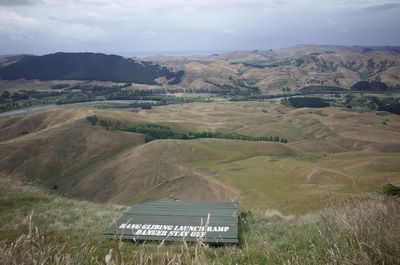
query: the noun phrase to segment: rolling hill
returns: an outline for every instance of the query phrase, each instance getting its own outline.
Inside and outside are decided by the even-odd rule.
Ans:
[[[140,92],[155,89],[177,93],[194,92],[257,93],[270,94],[295,93],[301,90],[319,89],[321,93],[333,87],[344,89],[340,101],[348,100],[347,95],[361,95],[347,105],[339,105],[320,108],[297,108],[266,101],[225,101],[219,96],[217,101],[152,106],[148,108],[112,102],[63,106],[48,110],[0,118],[0,264],[278,264],[398,264],[400,257],[400,201],[398,197],[385,195],[383,186],[387,184],[400,185],[400,116],[374,108],[361,107],[366,97],[398,96],[398,92],[370,93],[377,86],[395,90],[399,83],[399,47],[356,47],[299,45],[291,48],[272,51],[240,52],[198,57],[159,57],[130,60],[96,54],[54,54],[49,56],[0,58],[0,73],[10,74],[23,73],[24,77],[38,78],[45,72],[44,80],[0,80],[0,91],[9,90],[8,97],[37,90],[73,94],[70,90],[53,86],[86,84],[87,88],[75,93],[86,94],[90,90],[120,88]],[[240,208],[240,246],[208,247],[200,241],[194,245],[178,242],[174,244],[126,242],[101,238],[101,233],[132,203],[154,199],[216,201],[238,200]],[[285,138],[289,142],[253,141],[213,138],[147,140],[145,135],[123,129],[150,124],[155,128],[168,128],[175,133],[206,132],[223,135],[238,134],[255,137]],[[133,85],[102,81],[111,78],[136,78]],[[101,72],[100,81],[78,81],[94,77]],[[66,64],[58,68],[58,59],[67,57]],[[54,77],[79,80],[47,80]],[[3,104],[16,104],[5,97]],[[50,104],[45,97],[39,104]],[[206,94],[202,99],[215,96]],[[104,98],[96,94],[95,100]]]
[[[210,90],[235,89],[244,92],[251,87],[256,87],[264,94],[273,94],[285,92],[295,92],[307,86],[333,86],[348,89],[354,84],[363,80],[380,80],[392,88],[400,85],[400,78],[398,74],[400,70],[400,60],[399,47],[353,46],[313,45],[297,45],[289,48],[266,51],[245,51],[207,56],[179,57],[151,57],[142,59],[165,65],[169,65],[185,71],[185,75],[180,86],[196,88],[206,88]]]
[[[216,54],[209,56],[164,56],[128,59],[119,56],[89,53],[58,53],[41,56],[24,56],[10,57],[4,56],[5,66],[0,68],[0,87],[14,87],[6,80],[23,78],[27,79],[54,80],[87,80],[110,81],[126,83],[135,83],[129,88],[136,89],[149,90],[153,89],[180,90],[190,92],[196,91],[240,93],[254,93],[271,94],[294,93],[309,88],[329,89],[333,87],[341,89],[349,89],[355,84],[361,81],[373,81],[382,82],[391,89],[398,89],[400,85],[400,48],[396,46],[346,46],[324,45],[297,45],[289,48],[265,51],[259,50]],[[22,85],[30,90],[25,81]]]
[[[399,138],[400,118],[396,115],[380,116],[373,112],[358,113],[334,107],[319,109],[292,109],[278,104],[263,102],[228,102],[224,103],[196,103],[180,105],[171,105],[134,112],[128,110],[110,109],[104,110],[85,107],[65,107],[43,112],[0,119],[0,166],[4,175],[36,182],[49,188],[76,198],[105,203],[109,202],[129,204],[138,201],[158,198],[192,200],[239,200],[243,209],[277,209],[285,213],[303,213],[323,208],[332,200],[348,198],[366,191],[371,191],[386,183],[400,184],[398,162],[400,151]],[[260,142],[220,139],[177,140],[173,139],[158,140],[146,143],[142,134],[111,130],[99,125],[92,125],[85,118],[90,115],[96,115],[99,119],[127,124],[137,124],[150,123],[168,126],[175,131],[233,131],[255,136],[279,136],[288,138],[290,143]]]

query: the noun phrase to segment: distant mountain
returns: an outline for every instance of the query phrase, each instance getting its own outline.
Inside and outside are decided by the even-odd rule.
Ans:
[[[158,84],[156,79],[163,78],[172,84],[176,84],[180,82],[180,78],[184,75],[184,71],[175,72],[167,68],[151,62],[141,62],[115,55],[108,55],[97,53],[57,53],[41,56],[26,56],[14,63],[0,68],[0,79],[13,80],[23,78],[28,79],[51,80],[87,80],[108,81],[145,84]]]
[[[378,81],[383,82],[392,89],[400,86],[400,46],[349,46],[327,45],[297,45],[289,48],[274,50],[265,50],[241,51],[203,56],[167,57],[149,57],[144,59],[156,63],[174,66],[175,68],[184,70],[185,74],[179,86],[210,91],[226,90],[239,91],[243,93],[254,91],[259,91],[263,94],[276,94],[301,91],[305,88],[328,90],[334,87],[338,89],[349,89],[359,81]]]
[[[151,88],[178,88],[184,91],[217,92],[228,92],[232,94],[252,94],[256,93],[269,94],[295,93],[306,90],[311,91],[319,90],[321,92],[331,90],[350,90],[352,86],[361,81],[372,82],[383,82],[391,89],[400,87],[400,46],[349,46],[327,45],[296,45],[289,48],[273,50],[264,50],[242,51],[204,56],[160,56],[130,59],[119,56],[89,53],[59,53],[42,56],[26,56],[19,60],[15,59],[0,69],[0,78],[13,80],[19,78],[49,80],[89,80],[122,82],[155,85]]]

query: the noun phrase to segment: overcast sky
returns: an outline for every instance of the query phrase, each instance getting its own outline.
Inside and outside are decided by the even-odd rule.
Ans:
[[[400,0],[177,0],[0,0],[0,54],[15,54],[19,53],[44,54],[60,51],[87,51],[131,55],[146,53],[154,53],[206,51],[218,52],[238,50],[273,49],[287,47],[297,44],[380,45],[400,45]]]

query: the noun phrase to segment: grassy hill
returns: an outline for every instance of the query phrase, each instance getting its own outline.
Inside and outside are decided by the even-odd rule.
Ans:
[[[150,62],[140,62],[124,58],[120,56],[95,53],[57,53],[41,56],[25,56],[15,63],[0,68],[0,78],[8,80],[25,79],[54,80],[87,80],[108,81],[145,84],[157,84],[157,79],[162,77],[175,83],[179,83],[184,72],[176,73],[166,68]]]
[[[216,248],[208,247],[200,242],[196,244],[188,244],[180,242],[168,244],[160,243],[149,243],[141,244],[101,238],[101,234],[127,207],[108,204],[98,204],[74,200],[52,194],[42,188],[2,176],[0,183],[0,264],[113,264],[293,264],[397,264],[399,259],[400,242],[398,236],[399,229],[400,203],[399,199],[394,197],[372,196],[357,198],[333,205],[326,209],[315,213],[295,216],[284,215],[277,211],[249,212],[242,213],[241,220],[245,220],[240,231],[241,242],[239,246],[227,246]]]
[[[141,108],[127,105],[122,109],[117,103],[109,104],[64,106],[51,110],[0,118],[0,264],[291,264],[398,264],[400,249],[399,231],[400,199],[382,195],[382,186],[388,184],[400,185],[400,116],[380,110],[377,103],[369,108],[359,106],[387,101],[370,97],[369,90],[336,97],[344,104],[335,104],[325,95],[331,106],[318,108],[296,108],[265,101],[231,101],[179,104]],[[176,88],[175,93],[229,91],[247,94],[257,91],[266,94],[293,93],[299,90],[329,90],[340,86],[346,91],[355,83],[366,78],[377,84],[382,81],[392,87],[398,84],[399,57],[397,47],[355,47],[302,45],[283,50],[243,52],[203,57],[149,58],[157,64],[136,60],[128,63],[162,72],[164,67],[186,71],[180,84],[167,84],[179,76],[151,77],[149,83],[141,86],[139,91],[162,90],[166,93]],[[240,245],[211,248],[200,243],[191,245],[180,242],[171,244],[157,243],[140,244],[102,239],[100,235],[128,206],[136,202],[153,199],[204,200],[220,201],[235,200],[240,204],[242,226]],[[84,94],[91,90],[123,89],[128,95],[138,89],[138,85],[127,86],[122,83],[95,81],[15,81],[0,80],[0,90],[41,89],[69,93],[68,89],[52,89],[61,84],[72,87],[76,85],[89,86],[78,93]],[[239,135],[288,139],[288,143],[276,141],[248,141],[216,138],[178,139],[159,139],[148,142],[144,134],[122,130],[126,128],[150,125],[156,128],[168,128],[176,135],[192,132],[210,132],[221,135]],[[23,59],[0,69],[4,70],[23,61]]]
[[[0,233],[0,264],[30,264],[34,262],[46,264],[99,264],[110,258],[109,264],[135,263],[146,264],[345,264],[396,264],[399,258],[400,242],[397,235],[400,212],[399,199],[381,196],[380,188],[388,182],[399,186],[400,132],[400,119],[398,115],[373,111],[360,112],[334,107],[297,109],[266,102],[223,102],[219,103],[196,103],[161,106],[134,112],[130,109],[99,109],[85,106],[63,107],[46,111],[0,119]],[[200,244],[188,245],[183,243],[165,244],[152,243],[140,244],[102,239],[99,235],[133,202],[153,199],[210,200],[238,200],[245,224],[241,233],[241,245],[212,248]],[[112,130],[99,124],[93,125],[86,118],[95,115],[100,120],[131,124],[157,124],[170,127],[175,132],[198,131],[236,132],[256,136],[279,136],[288,138],[289,143],[257,142],[222,139],[200,139],[188,140],[166,139],[145,143],[143,134]]]
[[[128,109],[96,109],[85,107],[63,108],[21,116],[1,119],[0,165],[4,174],[38,182],[51,189],[67,193],[77,198],[98,202],[129,203],[146,199],[223,200],[239,199],[243,209],[276,209],[286,214],[303,213],[323,208],[331,201],[373,190],[386,183],[399,184],[398,173],[400,118],[396,115],[379,116],[374,111],[359,113],[333,107],[318,109],[293,109],[277,104],[262,102],[228,102],[224,103],[196,103],[158,107],[133,113]],[[144,124],[149,123],[167,126],[177,132],[198,131],[220,131],[225,133],[234,132],[255,136],[286,137],[290,143],[263,142],[217,139],[176,140],[172,139],[158,140],[146,143],[142,134],[110,130],[100,125],[92,125],[85,117],[95,115],[98,119],[126,124]]]

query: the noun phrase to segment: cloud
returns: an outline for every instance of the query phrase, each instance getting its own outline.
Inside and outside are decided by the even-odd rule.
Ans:
[[[114,0],[0,0],[0,38],[2,42],[0,53],[16,53],[18,48],[20,52],[41,53],[52,51],[72,50],[123,51],[131,52],[136,51],[201,50],[269,49],[289,46],[300,43],[363,44],[360,42],[375,43],[378,35],[381,42],[388,40],[387,45],[400,45],[400,37],[397,33],[400,29],[399,17],[392,11],[400,5],[386,2],[395,0],[259,0]],[[364,12],[354,16],[355,10]]]
[[[230,34],[235,34],[236,32],[236,30],[232,29],[224,29],[222,32],[225,34],[232,35]]]
[[[145,31],[145,34],[150,35],[157,35],[157,32],[156,32],[152,30],[149,30]]]
[[[389,10],[396,9],[400,8],[400,3],[383,3],[385,4],[376,5],[364,8],[360,10],[360,13],[374,13]]]
[[[41,2],[41,0],[0,0],[0,6],[12,6],[25,5],[29,5],[36,4]]]

